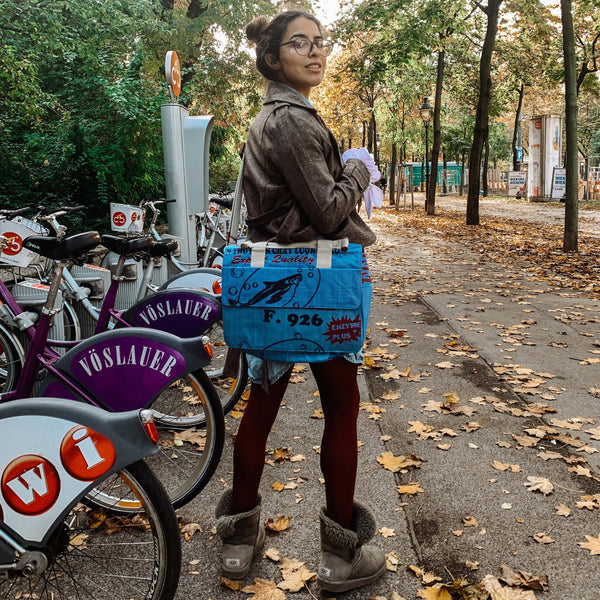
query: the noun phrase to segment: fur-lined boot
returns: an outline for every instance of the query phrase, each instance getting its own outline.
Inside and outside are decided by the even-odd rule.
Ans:
[[[375,581],[383,574],[386,568],[385,554],[382,550],[373,546],[363,546],[376,534],[376,522],[371,512],[361,504],[354,502],[353,508],[351,529],[345,529],[326,515],[323,508],[320,514],[321,548],[322,554],[318,572],[318,580],[323,590],[334,592],[342,592],[366,585]]]
[[[228,488],[220,499],[215,511],[217,519],[216,529],[218,535],[223,539],[222,554],[222,570],[224,576],[233,579],[242,579],[250,569],[253,557],[260,549],[264,543],[265,537],[265,527],[260,521],[261,498],[260,494],[254,508],[246,512],[234,514],[231,513],[232,501],[232,491]]]

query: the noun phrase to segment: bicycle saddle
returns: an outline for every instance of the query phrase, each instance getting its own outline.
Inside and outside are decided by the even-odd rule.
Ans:
[[[118,255],[133,255],[142,252],[150,251],[155,242],[152,238],[147,237],[131,238],[126,238],[110,235],[102,235],[102,244],[108,249]]]
[[[233,198],[232,198],[211,197],[210,200],[215,203],[226,209],[227,209],[231,210],[233,203]]]
[[[151,247],[146,250],[150,256],[156,257],[161,256],[167,256],[173,254],[177,250],[178,244],[176,240],[162,240],[158,241],[155,241]]]
[[[23,246],[28,249],[47,258],[58,261],[68,259],[74,260],[101,244],[101,239],[99,233],[95,231],[88,231],[70,236],[61,240],[56,238],[41,236],[29,236],[23,242]]]

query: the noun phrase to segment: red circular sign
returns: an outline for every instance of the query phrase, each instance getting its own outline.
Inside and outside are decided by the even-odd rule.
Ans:
[[[179,97],[181,90],[181,71],[180,64],[177,53],[174,51],[169,51],[166,53],[165,64],[165,73],[167,85],[171,87],[175,96]]]
[[[11,461],[2,474],[1,487],[2,494],[7,504],[16,512],[26,515],[38,515],[44,513],[53,506],[59,496],[60,488],[60,479],[56,468],[45,458],[35,455],[24,455]]]
[[[3,253],[9,255],[13,256],[21,252],[23,247],[22,245],[23,241],[20,235],[16,233],[12,232],[7,232],[2,235],[9,240],[7,246],[3,249]]]
[[[122,212],[115,212],[112,219],[115,226],[124,226],[126,223],[126,215]]]
[[[542,122],[541,120],[537,120],[536,122],[535,120],[535,128],[537,129],[541,129],[542,127]]]
[[[61,460],[64,467],[70,475],[79,480],[86,481],[92,481],[107,472],[113,465],[115,461],[115,448],[109,439],[93,430],[77,424],[63,438],[60,449]]]

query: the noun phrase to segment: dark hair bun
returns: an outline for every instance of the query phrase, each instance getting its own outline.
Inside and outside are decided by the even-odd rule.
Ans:
[[[261,40],[268,25],[269,21],[267,17],[263,15],[260,15],[253,19],[246,27],[246,35],[248,40],[256,44]]]

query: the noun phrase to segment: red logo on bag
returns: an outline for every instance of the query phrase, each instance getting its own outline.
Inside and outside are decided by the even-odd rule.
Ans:
[[[1,483],[2,495],[9,506],[17,512],[26,515],[38,515],[44,513],[53,506],[59,496],[60,488],[60,479],[56,468],[45,458],[35,455],[24,455],[10,462],[3,473]]]
[[[327,340],[333,344],[337,343],[342,344],[354,341],[359,340],[361,335],[362,327],[360,316],[357,316],[353,319],[343,317],[339,319],[333,317],[327,325],[327,330],[324,334],[327,338]]]

